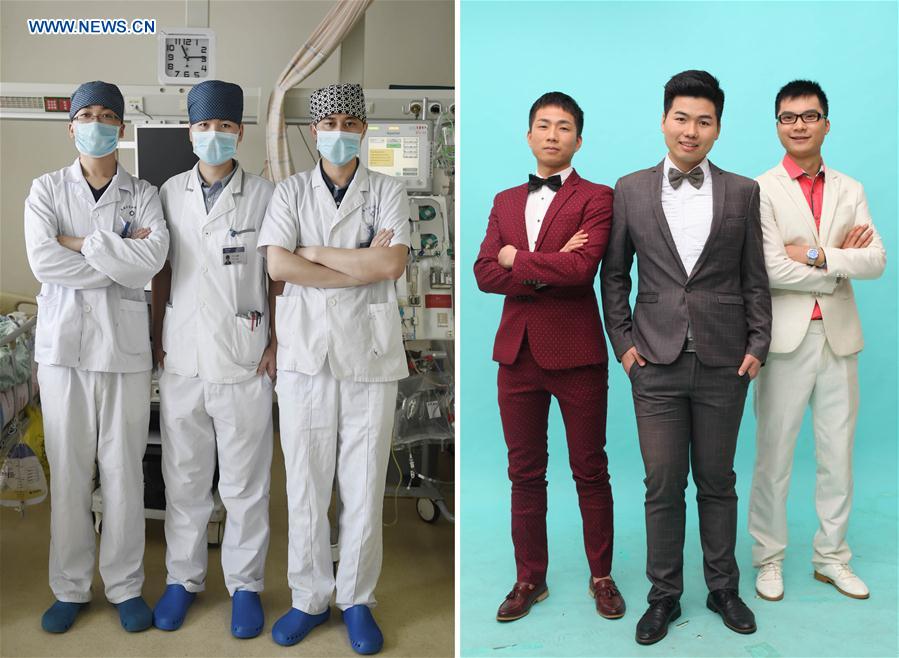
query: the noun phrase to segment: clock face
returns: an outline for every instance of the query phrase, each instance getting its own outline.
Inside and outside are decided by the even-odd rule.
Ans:
[[[174,28],[161,30],[158,36],[157,76],[160,83],[166,85],[191,85],[207,80],[215,78],[215,50],[216,40],[214,31],[207,28]]]
[[[209,38],[199,37],[167,36],[165,41],[164,75],[169,78],[187,78],[195,80],[201,80],[209,77],[211,51]]]

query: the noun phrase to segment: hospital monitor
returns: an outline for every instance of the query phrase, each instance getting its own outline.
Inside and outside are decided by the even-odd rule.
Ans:
[[[135,175],[159,188],[171,177],[191,169],[198,160],[192,149],[188,134],[190,127],[186,124],[135,124]]]
[[[409,192],[431,192],[431,170],[430,131],[428,122],[370,122],[361,149],[361,159],[370,170],[395,177],[401,180]]]

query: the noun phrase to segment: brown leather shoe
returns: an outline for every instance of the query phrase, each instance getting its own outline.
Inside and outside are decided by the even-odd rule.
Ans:
[[[608,619],[617,619],[624,616],[626,608],[625,602],[611,577],[594,582],[591,575],[589,585],[589,595],[595,599],[595,604],[598,614]]]
[[[516,582],[513,588],[499,608],[496,619],[501,622],[514,621],[527,615],[534,604],[543,600],[548,597],[548,589],[545,582],[536,586],[528,583]]]

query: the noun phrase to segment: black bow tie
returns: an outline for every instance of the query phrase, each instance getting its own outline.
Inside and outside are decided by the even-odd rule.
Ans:
[[[561,175],[553,175],[545,179],[530,173],[528,183],[528,193],[533,192],[540,189],[544,185],[546,186],[555,192],[559,190],[562,185]]]
[[[668,179],[673,189],[678,190],[684,179],[688,180],[695,189],[699,189],[703,185],[704,175],[703,170],[699,167],[695,168],[688,173],[684,173],[674,167],[668,169]]]

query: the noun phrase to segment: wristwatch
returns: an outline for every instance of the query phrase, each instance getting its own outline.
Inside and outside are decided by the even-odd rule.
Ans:
[[[807,250],[806,256],[807,260],[807,265],[814,267],[819,256],[819,251],[816,247],[812,247]]]

